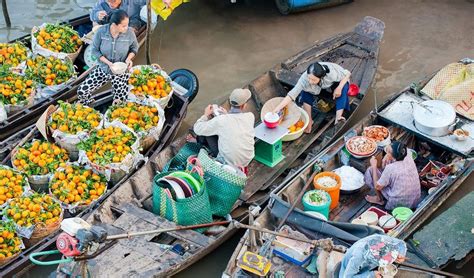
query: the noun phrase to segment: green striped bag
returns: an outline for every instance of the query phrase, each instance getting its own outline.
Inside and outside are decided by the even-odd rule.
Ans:
[[[190,173],[195,178],[202,182],[202,189],[196,194],[190,197],[183,199],[174,200],[168,196],[162,187],[158,185],[158,180],[163,177],[168,175],[172,172],[163,172],[155,176],[153,182],[153,194],[152,198],[153,204],[153,212],[158,215],[176,223],[185,226],[199,224],[209,223],[213,221],[212,217],[210,204],[206,184],[202,178],[198,174]],[[201,232],[206,229],[197,229]]]
[[[204,177],[207,185],[212,214],[223,217],[230,213],[234,204],[238,199],[246,183],[247,179],[246,177],[242,177],[234,173],[232,173],[224,169],[211,158],[209,156],[206,150],[200,149],[198,156],[198,160],[204,172]]]
[[[201,149],[201,145],[197,143],[193,143],[189,142],[183,146],[173,158],[168,161],[163,170],[164,172],[166,171],[170,171],[183,170],[185,169],[187,164],[187,160],[190,156],[197,155],[200,149]]]

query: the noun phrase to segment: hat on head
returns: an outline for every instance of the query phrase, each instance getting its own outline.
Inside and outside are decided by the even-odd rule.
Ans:
[[[250,99],[251,95],[251,94],[250,90],[246,89],[234,89],[231,94],[229,98],[229,100],[232,106],[240,106],[244,104]]]

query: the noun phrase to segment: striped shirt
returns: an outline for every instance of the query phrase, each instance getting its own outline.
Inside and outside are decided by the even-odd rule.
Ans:
[[[401,161],[396,161],[387,165],[383,171],[381,176],[377,183],[379,185],[383,187],[382,194],[387,200],[386,209],[391,210],[397,207],[402,206],[412,208],[416,207],[421,195],[421,190],[419,176],[416,166],[410,154],[408,155]]]

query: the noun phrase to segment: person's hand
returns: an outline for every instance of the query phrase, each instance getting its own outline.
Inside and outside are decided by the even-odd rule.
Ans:
[[[376,278],[383,278],[382,274],[378,271],[374,271],[374,274]]]
[[[335,99],[341,96],[342,92],[342,89],[338,87],[334,90],[333,95],[333,99]]]
[[[372,156],[370,159],[370,166],[376,168],[377,166],[378,161],[377,160],[375,157],[376,156]]]
[[[112,103],[113,106],[119,105],[123,102],[122,101],[118,99],[114,99]]]
[[[387,154],[383,157],[382,162],[382,167],[385,168],[385,166],[386,166],[392,163],[393,161],[393,159],[390,154]]]
[[[132,60],[130,59],[126,59],[125,62],[127,65],[128,70],[130,70],[132,68],[133,64]]]
[[[209,118],[212,114],[213,110],[212,105],[208,105],[205,109],[204,111],[204,115]]]
[[[403,263],[406,259],[406,257],[399,255],[395,261],[397,263]]]
[[[105,11],[99,11],[98,14],[98,18],[99,20],[103,20],[107,14]]]

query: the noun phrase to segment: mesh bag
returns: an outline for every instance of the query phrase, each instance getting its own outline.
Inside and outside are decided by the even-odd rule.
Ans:
[[[234,204],[239,197],[246,183],[247,177],[242,177],[223,168],[210,158],[205,150],[201,149],[198,156],[198,160],[204,172],[204,177],[207,185],[212,214],[223,217],[229,214]]]
[[[212,222],[212,216],[208,193],[205,182],[202,177],[194,173],[190,173],[193,177],[202,182],[202,189],[196,194],[190,197],[183,199],[174,200],[168,196],[162,187],[158,185],[158,180],[163,177],[168,175],[172,172],[164,172],[155,176],[153,182],[153,212],[158,215],[183,226],[208,223]],[[201,232],[206,229],[196,229]]]
[[[446,66],[437,73],[422,90],[423,93],[434,99],[442,100],[452,105],[456,111],[458,113],[466,117],[471,120],[474,120],[474,107],[472,104],[472,100],[474,97],[474,63],[469,64],[457,63],[453,63]]]

